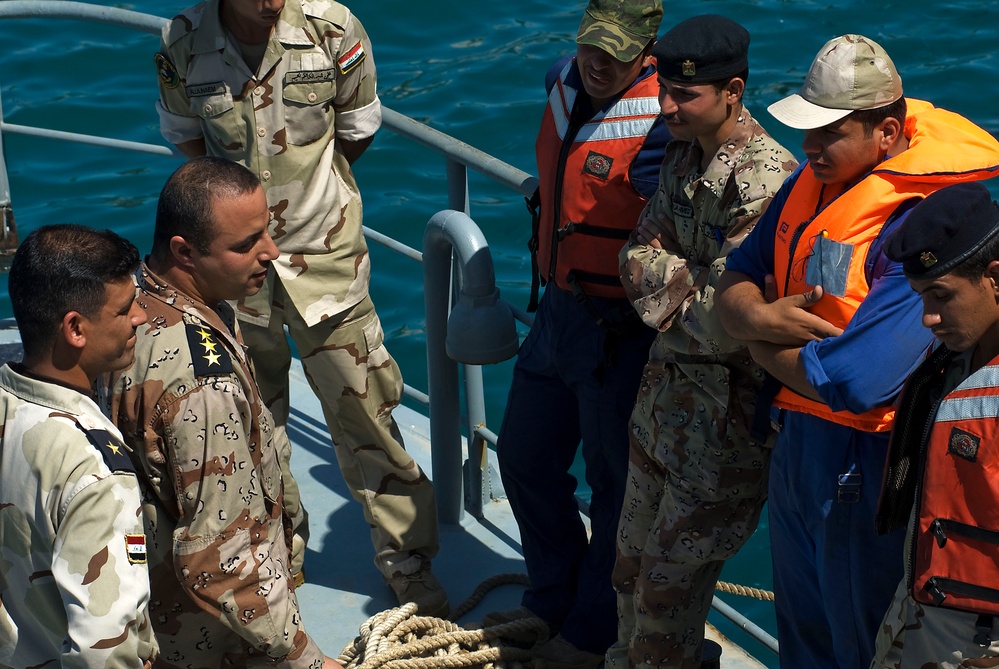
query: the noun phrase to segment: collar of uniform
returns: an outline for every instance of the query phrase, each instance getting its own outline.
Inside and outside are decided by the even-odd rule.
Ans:
[[[139,268],[138,277],[138,287],[147,294],[156,298],[165,304],[185,314],[190,314],[196,317],[215,330],[228,338],[234,350],[241,350],[242,346],[237,338],[234,327],[235,321],[232,308],[229,304],[223,302],[215,309],[175,288],[164,279],[155,274],[144,261]]]
[[[286,4],[282,10],[280,18],[276,24],[271,39],[276,39],[283,44],[311,46],[318,43],[318,39],[311,35],[301,2],[292,1]],[[195,38],[192,51],[197,54],[223,50],[226,43],[226,31],[221,22],[220,13],[220,0],[207,0]]]
[[[757,124],[744,105],[737,122],[730,135],[722,144],[717,152],[708,165],[702,177],[702,182],[711,189],[716,197],[721,198],[727,182],[732,176],[732,171],[739,163],[746,148],[757,130]]]
[[[94,400],[92,390],[85,390],[31,373],[20,365],[15,366],[7,362],[0,369],[0,387],[29,402],[47,407],[57,411],[75,416],[88,416],[101,415]],[[99,426],[95,421],[88,419],[86,427],[90,428]]]

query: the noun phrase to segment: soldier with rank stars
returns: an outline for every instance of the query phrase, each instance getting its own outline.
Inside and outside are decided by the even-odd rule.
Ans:
[[[278,252],[267,230],[270,216],[263,188],[253,172],[224,158],[204,157],[185,162],[166,182],[158,202],[152,252],[140,267],[138,302],[150,325],[139,332],[134,365],[110,381],[110,412],[133,451],[142,484],[152,588],[150,614],[161,652],[156,668],[277,666],[289,669],[334,669],[340,665],[325,656],[303,626],[295,590],[293,565],[303,550],[308,525],[290,469],[290,445],[261,399],[231,306],[227,303],[259,292]]]
[[[132,273],[139,261],[135,246],[109,230],[97,231],[73,224],[39,227],[25,238],[14,257],[7,287],[24,350],[23,362],[7,362],[0,369],[0,667],[84,667],[147,668],[157,652],[148,614],[149,586],[139,488],[135,472],[119,431],[101,411],[94,398],[94,385],[100,375],[127,367],[133,361],[137,328],[146,321],[145,313],[136,305]]]
[[[261,180],[272,215],[270,230],[279,253],[260,292],[239,300],[237,311],[262,394],[281,431],[288,420],[288,375],[292,358],[288,335],[301,353],[302,366],[320,401],[340,468],[352,496],[361,504],[371,532],[375,564],[401,603],[416,602],[422,615],[447,615],[449,599],[429,566],[440,545],[433,484],[407,452],[392,412],[401,400],[403,384],[400,368],[383,343],[384,333],[369,292],[371,266],[363,231],[361,198],[351,166],[370,145],[382,118],[371,42],[357,17],[345,6],[332,0],[205,0],[176,16],[164,29],[160,51],[155,56],[160,85],[158,108],[162,135],[188,156],[213,155],[235,160],[251,169]]]

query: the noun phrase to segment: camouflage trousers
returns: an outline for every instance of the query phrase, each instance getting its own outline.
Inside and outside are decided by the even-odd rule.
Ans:
[[[902,580],[878,633],[874,658],[870,669],[961,669],[999,667],[999,616],[993,617],[989,625],[988,641],[981,643],[975,641],[979,616],[975,613],[921,604],[910,596],[906,581]]]
[[[676,366],[651,363],[646,367],[631,421],[629,477],[619,526],[613,582],[618,596],[619,638],[606,654],[607,667],[699,668],[705,625],[715,585],[725,560],[733,556],[754,532],[766,497],[771,445],[756,442],[748,435],[756,386],[741,388],[730,382],[727,368],[721,365],[697,364],[701,386]],[[718,388],[713,397],[704,387]],[[728,398],[716,396],[727,389]]]
[[[284,429],[289,415],[289,371],[292,355],[284,330],[285,325],[300,354],[306,377],[321,403],[340,469],[351,495],[362,505],[375,551],[375,564],[387,579],[396,572],[413,573],[421,567],[421,557],[430,558],[438,552],[438,527],[435,498],[431,482],[408,454],[391,411],[401,400],[402,380],[400,369],[384,345],[382,327],[369,297],[341,315],[308,327],[290,302],[280,283],[275,281],[269,326],[264,327],[240,323],[263,399],[272,412],[278,429]]]

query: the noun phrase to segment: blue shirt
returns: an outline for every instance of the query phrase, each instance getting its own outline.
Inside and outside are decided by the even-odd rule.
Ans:
[[[865,263],[865,271],[870,290],[841,335],[807,343],[801,350],[801,358],[807,379],[827,405],[834,411],[846,410],[858,414],[894,403],[905,380],[923,358],[935,340],[931,332],[922,326],[922,305],[920,296],[912,289],[903,273],[901,263],[890,261],[882,251],[884,240],[906,220],[909,207],[889,219],[869,248]],[[774,241],[781,212],[804,164],[787,179],[754,229],[727,258],[726,268],[746,275],[763,290],[765,276],[774,272]]]

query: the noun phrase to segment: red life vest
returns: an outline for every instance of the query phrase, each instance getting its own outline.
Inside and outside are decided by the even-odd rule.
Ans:
[[[909,148],[879,165],[859,183],[848,189],[824,187],[808,165],[803,169],[781,212],[775,239],[774,271],[779,297],[805,293],[814,286],[806,281],[806,274],[817,253],[846,253],[846,275],[822,279],[825,295],[808,309],[837,327],[845,328],[869,291],[865,270],[868,249],[885,223],[900,205],[913,198],[921,198],[951,183],[987,179],[999,173],[999,143],[987,132],[960,116],[918,100],[908,99],[904,134],[909,140]],[[890,431],[894,413],[893,407],[878,407],[857,415],[848,411],[832,411],[826,404],[804,397],[785,387],[780,390],[774,402],[778,407],[818,416],[832,422],[871,432]]]
[[[912,595],[918,602],[999,616],[999,357],[975,372],[942,399],[938,407],[927,444],[921,454],[921,479],[916,500],[917,515],[912,558]]]
[[[637,82],[607,109],[601,111],[579,128],[571,127],[570,120],[578,92],[564,82],[573,66],[574,59],[563,69],[551,91],[536,143],[541,198],[536,260],[543,282],[553,281],[561,288],[572,291],[569,272],[588,296],[625,299],[618,271],[618,253],[636,224],[646,202],[630,182],[630,167],[660,112],[657,79],[652,74]]]

